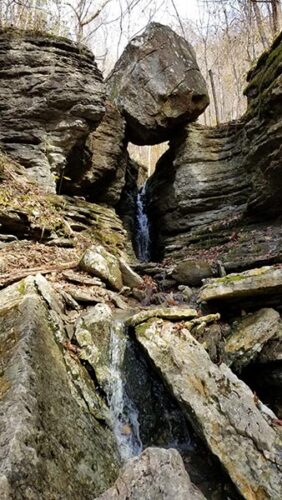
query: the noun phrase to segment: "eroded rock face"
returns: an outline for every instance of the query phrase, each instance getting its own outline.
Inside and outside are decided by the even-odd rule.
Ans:
[[[127,124],[127,137],[131,142],[142,145],[162,142],[168,139],[177,125],[182,124],[195,120],[204,110],[209,102],[206,85],[197,65],[195,54],[190,44],[167,27],[157,23],[151,23],[143,34],[133,39],[127,47],[108,78],[108,86],[110,97],[125,116]]]
[[[49,191],[55,191],[56,182],[64,172],[67,155],[78,142],[86,138],[90,131],[94,129],[102,119],[104,112],[104,94],[102,76],[95,63],[93,54],[85,48],[79,47],[70,41],[50,36],[26,34],[12,30],[0,32],[1,66],[0,80],[1,108],[0,143],[4,150],[28,169],[28,173]]]
[[[170,149],[160,160],[154,174],[147,185],[150,215],[154,233],[158,235],[154,243],[159,250],[158,258],[163,256],[182,259],[186,257],[208,258],[222,261],[229,271],[241,270],[270,262],[281,261],[282,255],[281,238],[281,221],[274,220],[281,212],[281,163],[282,83],[281,68],[282,36],[280,36],[269,51],[261,57],[255,69],[251,71],[248,77],[249,83],[245,92],[249,102],[246,114],[239,120],[214,128],[210,128],[194,124],[189,125],[170,142]]]
[[[203,438],[214,455],[216,455],[239,491],[244,498],[278,498],[282,495],[279,467],[279,448],[281,454],[281,441],[278,431],[270,425],[274,414],[261,403],[257,406],[252,392],[247,385],[238,379],[224,363],[219,366],[212,363],[204,348],[195,340],[186,328],[178,329],[173,323],[159,319],[151,319],[146,323],[141,324],[135,328],[136,337],[171,391],[179,402],[186,416],[198,434]]]
[[[185,470],[183,462],[179,453],[175,449],[148,448],[138,457],[131,459],[123,469],[114,486],[102,495],[97,498],[97,500],[123,500],[127,498],[131,500],[202,500],[205,498],[199,490],[192,484],[188,475]]]
[[[125,120],[116,107],[109,101],[107,101],[105,115],[95,131],[88,136],[85,146],[79,148],[74,153],[66,171],[66,179],[64,182],[64,190],[73,194],[81,194],[96,202],[103,202],[114,207],[118,202],[125,184],[125,178],[128,161],[127,145],[125,139]],[[83,162],[82,169],[76,167]]]
[[[0,496],[4,499],[42,498],[47,500],[53,498],[64,498],[68,500],[82,497],[89,500],[104,491],[115,480],[119,463],[118,454],[113,436],[110,431],[95,418],[99,404],[96,397],[95,386],[84,367],[66,353],[67,368],[64,358],[63,342],[66,336],[61,305],[55,293],[44,278],[39,275],[35,277],[30,277],[0,292],[1,354],[1,398],[0,405],[1,423]]]

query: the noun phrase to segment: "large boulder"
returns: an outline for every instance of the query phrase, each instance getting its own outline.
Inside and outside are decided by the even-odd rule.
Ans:
[[[152,319],[145,323],[138,325],[135,330],[136,337],[170,390],[181,406],[187,418],[191,423],[198,435],[202,437],[212,452],[219,460],[243,498],[281,498],[282,490],[279,463],[281,463],[281,440],[278,429],[271,425],[275,415],[257,399],[247,385],[236,377],[225,364],[217,365],[213,363],[202,345],[197,342],[186,328],[161,319]]]
[[[62,498],[69,500],[76,498],[92,499],[109,487],[116,478],[119,462],[115,441],[109,429],[94,416],[96,395],[95,386],[86,369],[69,354],[75,354],[65,348],[69,345],[65,330],[63,310],[57,296],[46,280],[38,274],[0,291],[1,382],[0,391],[0,442],[1,446],[0,459],[0,497],[4,500],[12,499],[19,500],[25,498],[41,499]],[[73,364],[73,369],[66,365],[68,358]]]
[[[122,275],[120,270],[119,261],[116,257],[109,252],[101,245],[93,245],[87,249],[82,257],[79,265],[81,269],[87,272],[92,275],[96,276],[107,282],[111,287],[119,291],[123,285],[122,279]]]
[[[172,272],[172,276],[175,281],[182,284],[182,285],[197,286],[201,285],[203,279],[211,277],[213,275],[213,271],[210,264],[208,262],[199,260],[192,260],[188,259],[178,263]]]
[[[126,499],[133,500],[201,500],[205,498],[199,490],[192,484],[185,468],[179,452],[173,449],[151,448],[147,448],[140,456],[132,459],[127,463],[121,472],[119,477],[113,487],[100,496],[95,500],[122,500]]]
[[[168,139],[177,125],[182,124],[195,120],[204,110],[209,102],[206,85],[198,67],[194,51],[188,42],[166,26],[156,23],[151,23],[142,35],[135,37],[128,45],[115,66],[107,81],[110,97],[125,116],[127,124],[127,136],[130,141],[140,145],[160,143]]]
[[[28,173],[49,191],[55,191],[57,179],[61,183],[69,154],[74,146],[86,138],[90,131],[96,128],[104,113],[104,94],[102,76],[96,65],[93,54],[88,50],[68,40],[49,35],[34,34],[6,29],[0,32],[0,54],[1,73],[0,77],[1,109],[0,140],[1,147],[28,169]]]

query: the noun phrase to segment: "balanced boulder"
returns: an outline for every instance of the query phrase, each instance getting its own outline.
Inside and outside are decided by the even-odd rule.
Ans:
[[[135,37],[128,45],[118,61],[108,79],[108,86],[110,97],[125,116],[127,123],[127,136],[131,142],[142,145],[159,143],[168,140],[176,126],[196,119],[205,109],[209,102],[206,85],[198,67],[194,51],[190,44],[168,27],[157,23],[151,23],[142,35]]]

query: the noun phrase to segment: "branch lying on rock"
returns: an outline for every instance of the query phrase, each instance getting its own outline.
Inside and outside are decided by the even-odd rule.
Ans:
[[[71,261],[73,262],[59,264],[59,265],[47,267],[40,267],[42,266],[26,269],[16,273],[8,273],[1,276],[0,283],[0,289],[14,283],[30,275],[34,275],[40,272],[42,275],[49,274],[53,272],[58,272],[67,269],[75,269],[78,265],[78,261]]]

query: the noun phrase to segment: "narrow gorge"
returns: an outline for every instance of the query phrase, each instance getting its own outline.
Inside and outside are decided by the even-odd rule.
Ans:
[[[196,122],[209,104],[208,90],[191,45],[167,26],[151,22],[142,34],[132,39],[105,81],[90,50],[62,37],[9,29],[0,30],[0,146],[0,432],[0,497],[4,500],[227,500],[280,500],[282,496],[282,298],[282,33],[248,73],[245,91],[248,101],[247,111],[240,119],[211,128]],[[143,146],[169,141],[150,178],[145,167],[130,157],[128,143]]]

